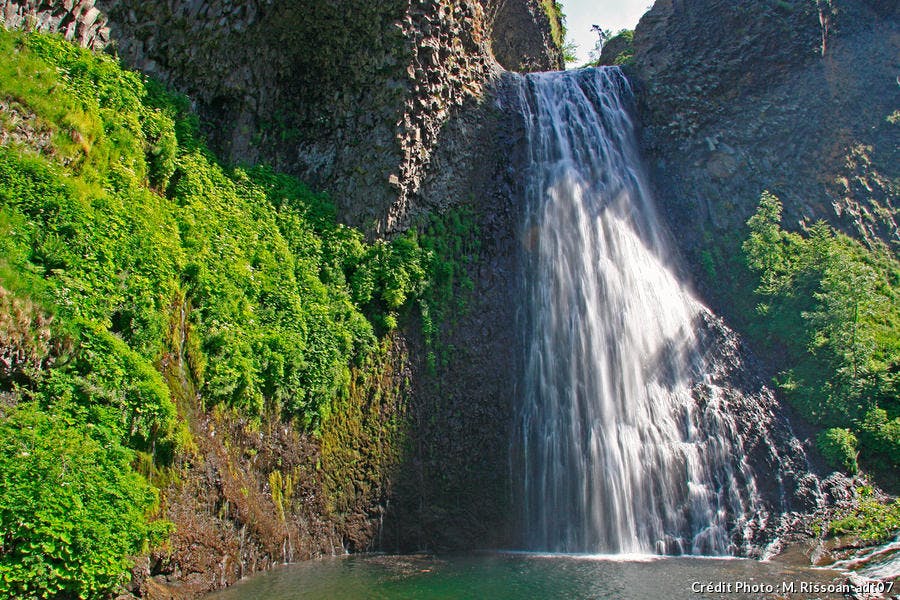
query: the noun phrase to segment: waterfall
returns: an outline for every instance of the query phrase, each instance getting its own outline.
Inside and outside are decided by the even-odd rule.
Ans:
[[[559,552],[728,554],[737,552],[745,527],[762,513],[754,475],[745,459],[741,432],[750,428],[726,409],[730,395],[711,380],[716,355],[702,331],[711,316],[680,281],[641,166],[628,109],[631,89],[618,67],[517,76],[517,93],[527,132],[528,154],[522,241],[525,306],[522,317],[524,374],[514,451],[520,456],[513,479],[521,482],[522,519],[526,546],[531,550]]]

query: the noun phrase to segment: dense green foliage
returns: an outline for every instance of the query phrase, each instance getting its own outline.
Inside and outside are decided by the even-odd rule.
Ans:
[[[154,520],[155,490],[134,468],[139,456],[164,466],[188,434],[160,370],[183,357],[205,404],[226,406],[247,416],[280,415],[315,433],[350,391],[351,371],[379,346],[378,337],[411,312],[414,302],[446,290],[447,264],[433,241],[423,244],[414,230],[392,241],[367,243],[360,232],[336,223],[333,205],[295,180],[262,167],[243,169],[221,166],[204,146],[187,99],[169,94],[154,82],[55,37],[0,31],[0,101],[10,108],[0,112],[0,128],[11,134],[0,150],[0,337],[4,355],[26,358],[0,371],[0,563],[3,589],[22,597],[99,597],[117,583],[128,567],[126,558],[159,541],[166,522]],[[178,326],[184,313],[189,321],[186,331]]]
[[[473,289],[473,282],[468,273],[468,267],[474,263],[481,249],[480,238],[475,215],[465,207],[459,207],[442,215],[432,217],[419,241],[428,258],[427,269],[427,282],[419,302],[423,332],[428,353],[426,358],[429,369],[433,371],[448,360],[454,349],[442,343],[441,326],[451,328],[455,326],[457,317],[468,311],[467,300]]]
[[[832,467],[845,470],[850,473],[858,472],[857,453],[858,440],[848,429],[840,428],[830,428],[820,432],[817,438],[817,446],[822,454]]]
[[[743,245],[748,265],[758,277],[757,293],[760,299],[754,332],[759,342],[784,366],[777,381],[789,400],[811,421],[822,426],[849,429],[858,437],[862,462],[885,474],[895,473],[900,459],[900,264],[886,249],[871,249],[819,222],[809,227],[803,234],[788,232],[780,226],[782,206],[775,196],[764,192],[757,212],[748,222],[751,234]],[[852,445],[848,435],[831,433],[820,439],[820,448],[848,469],[852,464],[832,453],[839,444],[847,453]]]
[[[0,421],[0,531],[3,535],[0,551],[0,597],[9,598],[97,597],[120,582],[128,566],[125,557],[149,545],[158,543],[166,531],[166,522],[145,523],[145,513],[155,507],[156,495],[150,484],[130,468],[131,452],[120,444],[117,435],[101,426],[97,427],[40,411],[29,403]]]
[[[832,535],[839,535],[848,534],[858,536],[863,540],[872,543],[881,543],[889,541],[900,531],[900,499],[895,499],[891,502],[882,502],[875,498],[872,488],[864,485],[856,490],[857,501],[854,508],[828,524],[828,532]]]

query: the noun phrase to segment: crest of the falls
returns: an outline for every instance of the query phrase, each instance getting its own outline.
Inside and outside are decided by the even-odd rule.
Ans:
[[[742,444],[742,431],[762,425],[739,421],[726,407],[726,393],[710,379],[715,352],[700,331],[709,314],[679,279],[641,167],[627,104],[631,98],[627,82],[617,68],[526,75],[516,83],[528,138],[528,161],[522,237],[525,299],[523,317],[524,379],[514,444],[516,480],[520,481],[525,543],[529,549],[554,552],[727,554],[736,552],[746,524],[761,517],[759,493]]]

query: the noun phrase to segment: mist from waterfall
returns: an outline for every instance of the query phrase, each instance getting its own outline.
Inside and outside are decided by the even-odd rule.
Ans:
[[[618,67],[520,76],[516,84],[528,138],[528,162],[522,239],[525,301],[523,317],[524,379],[513,450],[516,455],[513,478],[521,483],[523,536],[527,549],[552,552],[729,554],[737,551],[744,526],[755,517],[760,500],[753,474],[744,457],[739,431],[752,425],[737,422],[725,408],[724,393],[708,377],[710,350],[697,332],[706,310],[681,284],[642,169],[628,107],[632,92]]]

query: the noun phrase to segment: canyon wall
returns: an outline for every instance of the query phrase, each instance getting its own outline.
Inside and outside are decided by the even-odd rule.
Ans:
[[[630,71],[639,96],[643,148],[663,210],[707,297],[728,315],[729,288],[722,283],[729,258],[739,253],[746,220],[755,211],[761,192],[767,189],[782,198],[789,227],[822,219],[869,243],[885,243],[896,253],[900,245],[897,210],[900,125],[900,86],[898,82],[900,47],[900,6],[890,0],[772,1],[733,2],[722,0],[658,0],[637,26],[634,37],[635,59]]]
[[[0,7],[6,26],[60,32],[81,45],[116,52],[126,65],[157,77],[189,96],[205,121],[212,147],[235,164],[265,161],[331,194],[344,220],[379,236],[407,227],[413,215],[427,209],[420,190],[444,124],[461,108],[481,101],[484,84],[500,72],[494,53],[505,67],[522,70],[562,68],[561,51],[552,43],[550,18],[537,0],[468,0],[295,2],[286,0],[149,2],[132,0],[73,0],[65,1],[3,0]]]

